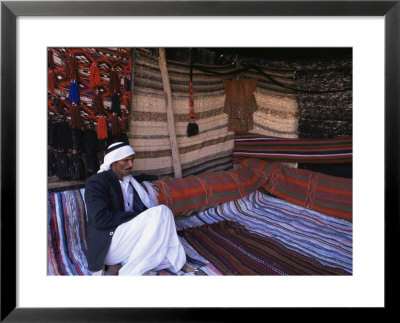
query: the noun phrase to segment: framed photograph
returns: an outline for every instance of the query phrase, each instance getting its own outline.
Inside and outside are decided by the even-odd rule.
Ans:
[[[1,289],[1,320],[7,322],[34,321],[68,322],[103,321],[234,321],[239,313],[254,315],[265,314],[265,310],[312,308],[334,309],[355,308],[373,308],[388,312],[395,309],[393,293],[399,282],[395,269],[400,224],[398,198],[399,146],[398,139],[400,68],[400,1],[216,1],[1,1]],[[47,130],[47,47],[212,47],[216,48],[231,47],[298,47],[352,48],[354,92],[353,128],[354,134],[354,211],[356,215],[354,234],[354,272],[352,276],[339,278],[287,277],[254,279],[250,277],[181,277],[177,280],[171,277],[131,277],[127,278],[47,276]]]

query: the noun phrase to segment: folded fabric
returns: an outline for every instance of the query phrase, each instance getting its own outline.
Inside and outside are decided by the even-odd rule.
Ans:
[[[233,160],[234,163],[240,162],[244,158],[255,158],[272,161],[289,162],[296,162],[322,164],[327,163],[332,164],[352,163],[352,138],[350,137],[315,139],[302,139],[296,138],[292,139],[280,138],[274,138],[261,135],[244,132],[236,132],[234,141]]]

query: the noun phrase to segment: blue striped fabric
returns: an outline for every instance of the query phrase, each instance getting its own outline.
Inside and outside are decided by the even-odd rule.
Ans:
[[[238,200],[225,203],[215,208],[211,208],[187,219],[178,221],[177,225],[182,229],[208,223],[213,223],[225,220],[232,220],[245,226],[249,231],[269,237],[281,243],[287,248],[313,258],[323,264],[331,267],[340,268],[352,274],[352,223],[345,220],[328,216],[264,194],[258,191]]]
[[[86,257],[85,223],[85,207],[82,196],[79,190],[72,190],[68,191],[48,193],[48,253],[49,257],[48,262],[48,275],[91,275],[91,270],[89,272]]]

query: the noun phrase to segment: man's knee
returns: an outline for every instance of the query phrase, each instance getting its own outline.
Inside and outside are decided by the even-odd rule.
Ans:
[[[153,206],[150,210],[149,215],[155,218],[165,219],[169,218],[173,218],[173,214],[170,208],[165,205],[159,205],[154,207]]]

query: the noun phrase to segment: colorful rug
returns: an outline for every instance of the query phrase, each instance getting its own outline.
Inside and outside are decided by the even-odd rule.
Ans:
[[[195,249],[204,257],[208,259],[225,275],[349,275],[344,270],[332,268],[321,264],[314,259],[303,255],[287,248],[278,242],[270,238],[252,233],[251,233],[243,226],[230,221],[223,221],[205,225],[184,230],[184,234],[186,238]]]
[[[267,237],[281,243],[284,247],[311,258],[329,267],[339,268],[347,272],[352,273],[353,250],[352,245],[352,223],[343,219],[329,216],[265,194],[257,191],[241,199],[225,203],[217,207],[208,209],[193,216],[175,221],[179,230],[210,224],[226,220],[235,222],[245,226],[248,231]]]

